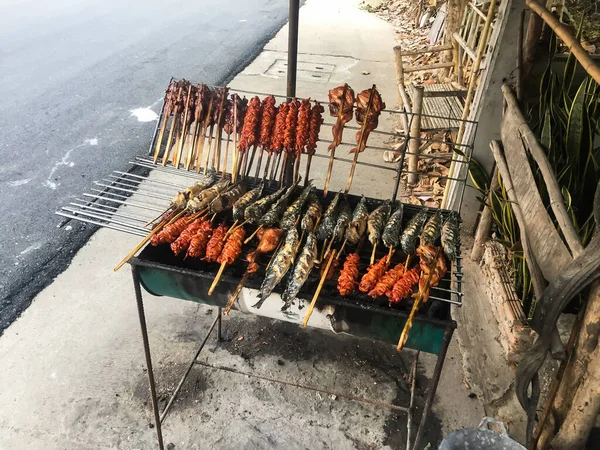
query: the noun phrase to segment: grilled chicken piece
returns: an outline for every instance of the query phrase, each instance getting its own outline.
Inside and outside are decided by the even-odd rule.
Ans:
[[[330,115],[337,118],[332,130],[333,137],[333,141],[329,146],[330,151],[338,146],[342,140],[343,130],[345,126],[352,118],[355,99],[355,95],[353,89],[347,84],[329,90],[329,107]]]
[[[371,95],[371,89],[367,89],[358,94],[356,101],[356,122],[362,126],[366,119],[366,122],[361,141],[361,131],[359,130],[356,134],[357,147],[350,150],[351,153],[364,151],[369,134],[378,127],[378,119],[382,111],[386,106],[376,88],[374,89],[372,101],[370,108],[368,106]]]

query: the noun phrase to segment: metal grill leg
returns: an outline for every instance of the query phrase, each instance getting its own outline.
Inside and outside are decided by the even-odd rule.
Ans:
[[[423,436],[426,424],[432,405],[439,381],[446,355],[454,330],[453,328],[446,328],[444,335],[442,346],[438,355],[430,387],[429,387],[423,411],[413,448],[415,450],[420,448],[420,442]]]
[[[149,381],[150,390],[155,421],[155,425],[159,447],[160,450],[164,450],[164,446],[162,434],[162,430],[160,416],[158,406],[155,383],[152,364],[150,348],[142,296],[139,278],[138,268],[132,265],[132,274],[141,330]]]
[[[222,340],[222,308],[219,307],[218,310],[218,320],[217,329],[218,341],[221,342]]]
[[[416,382],[417,368],[420,352],[421,351],[416,351],[411,371],[411,380],[410,399],[409,406],[407,414],[407,438],[406,449],[409,450],[411,449],[411,445],[412,424],[414,409],[414,401]]]

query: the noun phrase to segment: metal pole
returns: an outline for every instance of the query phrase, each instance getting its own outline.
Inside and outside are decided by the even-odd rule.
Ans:
[[[152,365],[150,348],[145,316],[138,269],[136,266],[132,266],[132,274],[137,305],[145,355],[146,362],[148,373],[148,377],[154,415],[157,438],[160,450],[164,450],[164,445],[163,441],[161,423],[157,400],[156,389]]]
[[[217,327],[218,341],[221,342],[222,340],[222,308],[219,307],[218,310],[218,322]]]
[[[288,55],[287,78],[287,93],[288,101],[292,100],[292,98],[296,96],[296,79],[297,65],[298,43],[298,35],[299,13],[300,4],[299,0],[289,0],[289,21],[288,44]]]
[[[415,450],[420,449],[420,442],[423,436],[428,416],[431,409],[434,397],[436,392],[446,355],[454,330],[455,329],[450,327],[445,329],[442,346],[438,355],[433,375],[431,380],[431,384],[427,391],[427,395],[422,415],[417,432],[413,448]]]

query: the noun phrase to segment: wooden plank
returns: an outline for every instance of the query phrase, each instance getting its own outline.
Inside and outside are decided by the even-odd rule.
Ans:
[[[527,212],[525,216],[525,233],[531,244],[531,250],[546,280],[552,280],[560,275],[571,261],[571,255],[563,242],[547,212],[539,193],[522,140],[520,130],[522,123],[514,109],[514,105],[508,105],[504,114],[501,125],[501,135],[507,163],[514,186],[516,196],[520,209]]]
[[[453,36],[453,37],[466,54],[473,60],[474,60],[476,59],[476,55],[475,51],[471,48],[469,46],[465,40],[457,33],[456,32]]]
[[[422,66],[408,66],[404,67],[404,73],[433,70],[436,69],[453,67],[455,63],[451,62],[446,62],[444,63],[438,63]]]
[[[428,53],[434,53],[452,49],[452,44],[447,44],[443,45],[431,47],[428,47],[423,49],[407,51],[401,51],[400,54],[402,56],[415,56]]]

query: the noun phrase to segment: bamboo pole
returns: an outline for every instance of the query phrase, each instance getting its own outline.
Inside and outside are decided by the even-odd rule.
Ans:
[[[492,212],[490,206],[485,202],[476,231],[473,246],[471,254],[471,258],[473,261],[480,262],[484,252],[484,245],[489,240],[493,222],[492,217]],[[496,166],[493,173],[489,189],[491,193],[498,188],[498,170]]]
[[[400,46],[394,46],[396,77],[399,98],[399,107],[404,109],[405,114],[400,114],[400,119],[406,135],[409,131],[409,128],[407,114],[412,113],[412,109],[404,83],[404,74],[402,58],[403,53]]]
[[[408,158],[408,165],[407,184],[409,188],[414,188],[417,184],[419,180],[418,171],[418,165],[420,148],[421,128],[421,116],[423,101],[424,86],[412,86],[412,103],[413,107],[412,110],[413,114],[411,120],[409,139],[409,152],[411,153]]]
[[[600,67],[591,57],[588,53],[581,45],[566,26],[559,21],[548,9],[534,0],[526,0],[526,5],[542,19],[555,33],[562,41],[588,74],[600,85]]]

